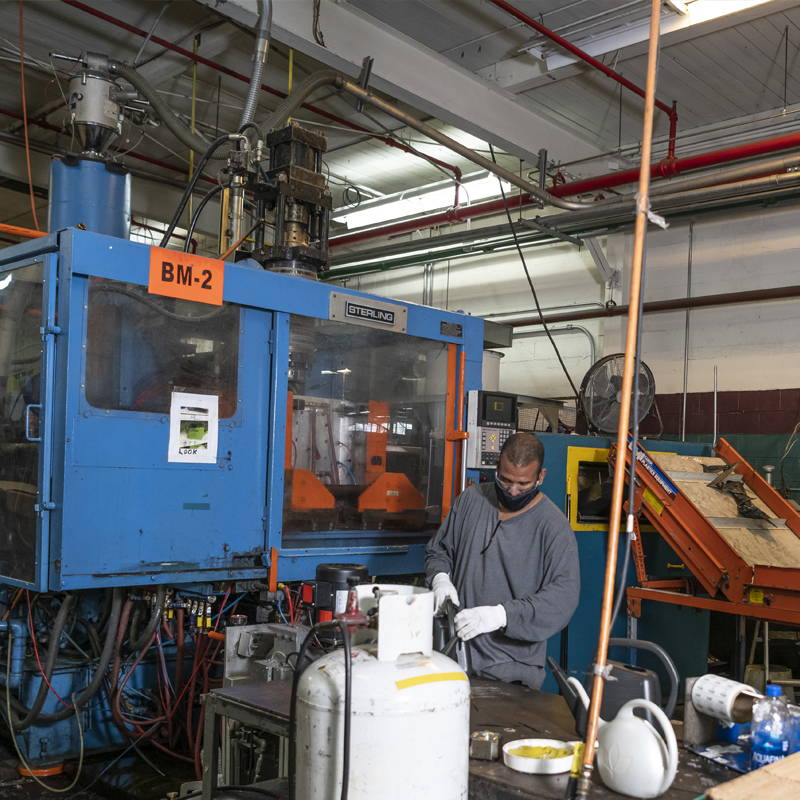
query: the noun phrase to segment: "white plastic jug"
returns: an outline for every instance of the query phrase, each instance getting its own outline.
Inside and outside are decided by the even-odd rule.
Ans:
[[[616,792],[647,800],[659,796],[671,786],[677,770],[678,758],[677,740],[668,718],[658,706],[646,699],[633,699],[622,706],[614,720],[607,722],[601,719],[598,734],[597,764],[601,779],[608,788]],[[633,713],[635,708],[646,709],[657,720],[663,732],[663,737],[653,725]],[[577,690],[588,709],[589,699],[582,685],[574,678],[569,678],[570,682]]]

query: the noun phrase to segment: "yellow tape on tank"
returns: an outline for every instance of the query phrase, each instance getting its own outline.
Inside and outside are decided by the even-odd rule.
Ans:
[[[396,681],[396,685],[398,689],[405,689],[424,684],[446,681],[467,681],[467,676],[461,672],[449,672],[447,673],[434,673],[412,677]]]

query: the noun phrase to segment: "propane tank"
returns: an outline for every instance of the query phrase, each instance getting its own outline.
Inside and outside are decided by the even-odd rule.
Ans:
[[[468,788],[469,714],[470,687],[467,676],[457,663],[432,649],[433,594],[427,590],[408,586],[370,585],[356,587],[361,611],[367,615],[378,605],[378,641],[352,647],[352,677],[349,794],[350,800],[430,800],[465,800]],[[298,682],[297,709],[295,800],[332,800],[339,797],[342,779],[345,685],[344,651],[339,649],[318,659],[305,670]]]

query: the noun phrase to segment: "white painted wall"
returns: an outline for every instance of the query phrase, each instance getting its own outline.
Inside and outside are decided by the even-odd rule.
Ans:
[[[800,301],[781,301],[695,310],[691,312],[688,391],[711,391],[713,365],[718,365],[720,391],[800,387]],[[695,222],[693,237],[692,295],[701,295],[800,284],[800,204],[775,209],[747,210],[716,217],[701,217]],[[439,264],[434,267],[433,305],[481,315],[534,308],[517,253],[512,250],[490,256]],[[604,288],[589,255],[568,245],[526,249],[525,253],[543,308],[607,300],[627,302],[627,278],[622,291]],[[546,338],[518,339],[501,363],[500,388],[507,391],[553,397],[569,396],[569,387]],[[648,239],[645,297],[648,301],[686,296],[690,224],[680,221],[665,231],[651,230]],[[685,319],[684,311],[644,316],[643,355],[655,374],[659,393],[682,392]],[[348,286],[413,302],[422,302],[422,267],[351,279]],[[588,339],[578,333],[555,337],[573,381],[578,385],[590,364]],[[581,322],[596,337],[598,357],[624,349],[624,319],[614,318]],[[631,235],[610,236],[607,248],[610,263],[628,273],[631,255]]]

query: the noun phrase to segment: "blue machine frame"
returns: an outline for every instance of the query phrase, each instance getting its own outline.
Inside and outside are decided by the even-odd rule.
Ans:
[[[138,585],[262,579],[273,548],[278,551],[280,580],[312,578],[318,563],[344,559],[366,564],[373,574],[418,573],[423,561],[424,537],[399,537],[381,530],[336,530],[292,534],[292,547],[286,547],[282,526],[290,315],[328,320],[331,292],[380,301],[363,293],[233,263],[225,263],[224,302],[240,305],[238,404],[234,416],[219,421],[219,456],[214,464],[167,463],[168,414],[95,408],[87,402],[84,384],[89,284],[92,277],[148,286],[150,248],[145,245],[72,228],[2,251],[0,269],[15,269],[40,260],[44,266],[42,371],[38,513],[35,577],[31,582],[3,577],[2,582],[40,591]],[[464,391],[480,388],[484,322],[478,318],[408,303],[396,303],[407,308],[407,335],[450,344],[465,354]]]

